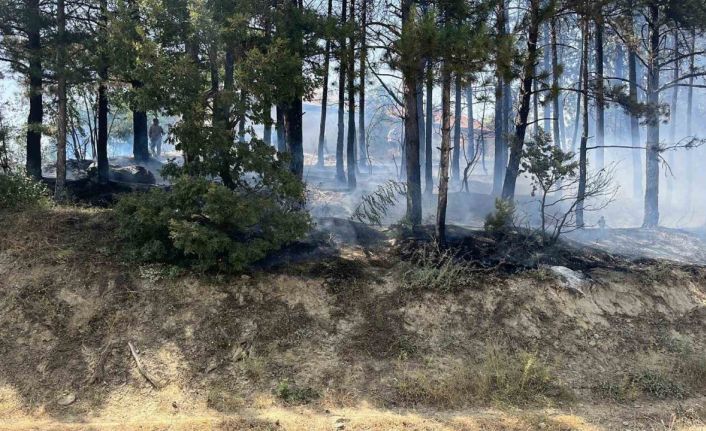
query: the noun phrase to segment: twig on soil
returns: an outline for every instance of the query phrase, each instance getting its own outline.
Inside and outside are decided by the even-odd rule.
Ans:
[[[101,351],[100,355],[97,362],[92,374],[85,382],[90,385],[97,383],[104,379],[104,369],[107,359],[115,344],[114,340],[109,340]]]
[[[138,370],[147,381],[156,389],[160,389],[161,386],[153,375],[150,374],[143,366],[135,348],[134,347],[131,342],[128,342],[128,346],[135,361]]]

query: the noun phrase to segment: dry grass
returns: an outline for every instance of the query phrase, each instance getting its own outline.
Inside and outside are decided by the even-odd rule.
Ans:
[[[550,404],[556,400],[566,400],[570,398],[567,392],[550,369],[536,355],[524,352],[512,353],[491,346],[480,363],[466,362],[454,365],[448,371],[434,372],[427,370],[407,370],[398,378],[395,401],[406,406],[430,406],[446,409],[458,408],[479,403],[483,404],[496,403],[513,405]]]

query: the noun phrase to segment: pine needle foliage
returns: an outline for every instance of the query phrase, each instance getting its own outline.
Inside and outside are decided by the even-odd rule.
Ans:
[[[400,196],[406,196],[407,191],[406,184],[393,180],[389,180],[381,185],[373,192],[362,196],[361,203],[357,206],[352,215],[351,219],[359,221],[368,224],[381,226],[383,220],[388,213],[391,207],[397,204]]]

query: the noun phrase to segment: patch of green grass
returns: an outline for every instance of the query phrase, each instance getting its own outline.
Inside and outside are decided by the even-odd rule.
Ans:
[[[275,396],[287,404],[297,405],[300,404],[307,404],[320,397],[319,392],[310,387],[301,387],[294,384],[287,380],[282,380],[277,386],[274,391]]]

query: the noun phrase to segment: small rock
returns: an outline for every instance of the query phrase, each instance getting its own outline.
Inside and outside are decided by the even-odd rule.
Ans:
[[[545,429],[546,427],[546,423],[542,422],[541,421],[538,425],[539,428],[541,429]]]
[[[251,277],[245,274],[242,274],[240,278],[245,281],[250,280]]]
[[[67,406],[75,402],[76,400],[76,395],[73,393],[69,393],[64,396],[58,399],[57,402],[60,406]]]
[[[593,340],[592,339],[589,343],[589,346],[593,347],[596,346],[596,342]]]
[[[625,421],[621,424],[624,426],[628,426],[629,424],[629,422]]]
[[[562,266],[550,266],[549,270],[555,274],[562,282],[562,286],[570,292],[579,296],[584,296],[585,294],[582,288],[587,284],[586,277],[580,271],[574,271],[569,268]]]

